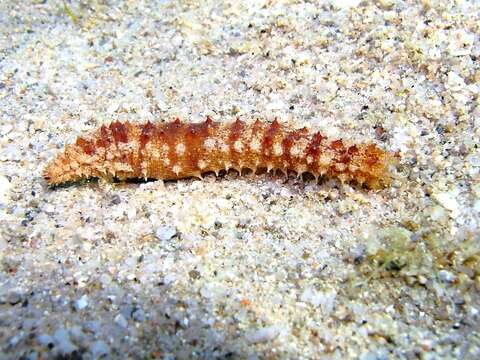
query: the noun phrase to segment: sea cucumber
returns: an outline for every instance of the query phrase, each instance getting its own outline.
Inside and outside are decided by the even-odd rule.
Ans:
[[[108,125],[103,125],[91,135],[78,138],[75,143],[66,146],[65,151],[47,165],[44,171],[44,177],[50,186],[95,177],[110,180],[114,178],[122,180],[133,178],[171,180],[192,177],[201,177],[203,173],[232,169],[240,171],[246,168],[256,172],[260,169],[279,170],[285,173],[293,171],[300,175],[307,172],[311,174],[317,179],[321,176],[338,178],[343,182],[349,182],[375,189],[387,186],[391,183],[390,167],[394,162],[395,156],[373,144],[349,144],[341,139],[329,140],[319,132],[311,132],[305,128],[295,129],[280,123],[276,120],[271,123],[258,120],[254,122],[246,122],[238,120],[227,124],[216,122],[209,117],[203,123],[184,123],[178,119],[172,122],[154,124],[150,122],[139,124],[115,121]]]

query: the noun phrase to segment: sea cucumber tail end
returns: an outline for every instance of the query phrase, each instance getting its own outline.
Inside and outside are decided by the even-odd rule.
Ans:
[[[49,162],[44,169],[43,173],[43,177],[46,181],[49,186],[55,186],[65,182],[77,180],[73,176],[69,175],[69,171],[68,166],[62,160],[62,156]]]
[[[92,173],[92,169],[90,166],[86,166],[77,158],[78,150],[76,145],[67,145],[65,152],[48,163],[45,167],[43,173],[43,177],[46,181],[48,185],[54,187],[63,183],[74,182],[96,176],[98,175]]]

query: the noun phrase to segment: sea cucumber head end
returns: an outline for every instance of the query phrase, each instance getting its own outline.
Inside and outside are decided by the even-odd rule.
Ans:
[[[380,189],[388,187],[392,184],[393,176],[393,172],[399,160],[396,156],[377,148],[375,150],[375,157],[371,154],[363,159],[364,168],[366,169],[366,174],[367,178],[365,184],[369,189]]]

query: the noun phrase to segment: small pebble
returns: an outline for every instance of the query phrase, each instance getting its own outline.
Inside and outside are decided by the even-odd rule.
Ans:
[[[54,340],[53,337],[47,334],[39,334],[36,338],[37,342],[41,345],[45,347],[51,346],[54,344]]]
[[[119,195],[116,194],[112,196],[111,200],[111,204],[115,205],[119,205],[121,203],[121,199]]]
[[[133,306],[129,305],[128,305],[124,307],[120,310],[120,314],[126,319],[130,319],[128,318],[132,317],[133,311],[136,309]]]
[[[60,328],[55,331],[53,338],[55,341],[56,345],[61,353],[63,354],[67,354],[71,353],[77,349],[77,347],[71,342],[69,334],[67,330],[63,328]]]
[[[426,284],[428,280],[425,276],[421,275],[418,276],[418,281],[421,285],[425,285]]]
[[[7,295],[6,301],[12,306],[17,304],[21,302],[22,300],[22,295],[14,290]]]
[[[164,280],[163,281],[165,285],[168,285],[172,283],[176,280],[176,277],[174,273],[169,273],[171,274],[168,274],[164,276]]]
[[[366,249],[365,245],[361,244],[356,246],[351,250],[350,255],[351,258],[355,264],[359,264],[364,260],[365,256]]]
[[[99,278],[99,280],[102,284],[103,287],[107,287],[112,281],[112,278],[107,273],[103,273]]]
[[[480,312],[477,308],[473,307],[471,307],[468,311],[469,314],[472,318],[477,319],[479,316]]]
[[[189,275],[191,279],[195,280],[200,278],[201,276],[200,272],[196,270],[191,270],[190,272],[189,270]]]
[[[128,326],[128,322],[122,314],[118,314],[114,319],[114,322],[119,326],[123,328],[127,328]]]
[[[440,193],[434,192],[431,196],[440,203],[443,207],[451,212],[451,216],[454,218],[458,217],[460,213],[460,207],[456,199],[456,196],[457,192],[455,191],[452,191],[448,192],[444,192]]]
[[[158,240],[163,241],[167,241],[174,237],[177,233],[176,228],[172,226],[161,226],[159,227],[158,227],[155,233],[156,236]]]
[[[451,283],[455,281],[456,277],[455,275],[448,271],[444,270],[440,270],[438,274],[439,279],[443,282]]]
[[[27,360],[37,360],[38,358],[38,353],[34,351],[33,350],[30,354],[26,355],[24,359]]]
[[[87,295],[83,295],[81,298],[76,301],[75,300],[74,306],[77,311],[81,310],[87,307],[88,305],[88,297]]]
[[[93,343],[90,347],[90,351],[93,359],[98,359],[102,357],[104,357],[108,355],[110,351],[110,350],[109,346],[103,341],[99,340]]]
[[[246,338],[249,343],[262,343],[270,341],[274,339],[279,335],[281,328],[279,325],[272,325],[274,326],[265,327],[247,334]]]
[[[24,333],[22,331],[17,334],[16,334],[9,339],[8,344],[10,347],[14,347],[23,339],[24,335]]]
[[[101,327],[99,321],[89,321],[85,323],[84,323],[83,327],[85,330],[95,334],[99,332]]]
[[[136,321],[138,322],[142,322],[145,321],[145,312],[141,309],[135,309],[132,314],[132,318]]]

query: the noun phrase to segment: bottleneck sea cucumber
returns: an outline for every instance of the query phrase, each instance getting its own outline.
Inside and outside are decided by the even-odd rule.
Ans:
[[[321,176],[338,178],[343,182],[351,182],[374,189],[387,186],[391,183],[390,167],[396,157],[373,144],[347,144],[341,139],[329,140],[319,132],[311,132],[305,128],[294,129],[280,123],[276,120],[271,123],[258,120],[250,123],[239,120],[227,124],[216,122],[208,117],[204,123],[184,123],[178,119],[172,122],[155,124],[149,122],[142,124],[125,123],[114,121],[108,126],[104,125],[89,136],[78,138],[75,144],[67,145],[65,151],[47,165],[44,171],[44,177],[50,186],[95,177],[109,180],[116,178],[123,180],[132,178],[172,180],[191,177],[200,177],[204,173],[232,169],[241,170],[247,168],[255,172],[260,169],[286,171],[293,171],[300,175],[307,172],[311,174],[317,179]]]

